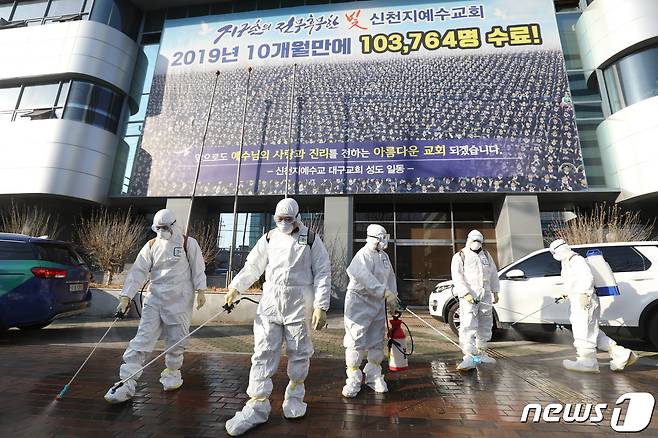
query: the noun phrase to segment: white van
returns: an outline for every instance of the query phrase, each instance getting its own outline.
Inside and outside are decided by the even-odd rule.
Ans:
[[[610,336],[617,337],[643,338],[658,348],[658,242],[644,242],[592,244],[571,246],[574,251],[585,256],[587,251],[595,248],[601,250],[605,259],[611,267],[620,290],[620,295],[600,297],[601,305],[601,325]],[[505,328],[522,319],[517,325],[524,324],[543,325],[547,327],[559,325],[569,326],[569,304],[565,301],[555,304],[555,299],[565,293],[560,275],[560,263],[554,260],[547,248],[535,252],[499,270],[500,286],[500,302],[494,306],[495,328]],[[452,290],[452,281],[447,281],[438,284],[429,299],[429,311],[436,319],[448,323],[456,334],[459,324],[458,301]],[[541,308],[545,308],[531,316],[527,316]]]

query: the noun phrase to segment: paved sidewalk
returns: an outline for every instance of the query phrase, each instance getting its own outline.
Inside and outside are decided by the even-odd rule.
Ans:
[[[246,436],[279,437],[379,437],[481,436],[493,437],[596,436],[616,434],[610,427],[611,412],[617,398],[626,392],[656,392],[658,355],[646,352],[638,363],[624,373],[612,373],[601,356],[601,375],[588,375],[566,372],[560,366],[562,359],[573,354],[570,345],[514,341],[495,342],[492,354],[499,358],[499,363],[466,373],[456,372],[459,355],[453,345],[406,315],[419,349],[407,372],[387,373],[390,393],[377,394],[365,387],[356,399],[348,400],[340,396],[345,369],[340,342],[342,335],[338,316],[331,318],[328,331],[315,336],[317,355],[312,361],[310,375],[306,381],[308,409],[307,417],[293,422],[282,418],[281,403],[287,379],[284,358],[274,379],[273,412],[269,422],[255,429]],[[55,402],[54,398],[89,353],[89,348],[102,334],[108,322],[66,320],[33,334],[12,331],[0,337],[0,367],[2,387],[0,394],[0,437],[70,436],[99,438],[113,436],[138,437],[224,436],[224,422],[243,406],[248,378],[251,328],[246,326],[203,328],[186,355],[183,371],[185,383],[180,390],[165,394],[157,380],[164,365],[162,360],[145,371],[133,401],[119,406],[108,405],[101,397],[116,379],[124,344],[135,332],[135,322],[125,322],[108,336],[108,344],[97,351],[62,401]],[[557,423],[522,424],[519,420],[524,407],[527,403],[578,403],[607,403],[610,407],[601,423],[580,425]],[[654,415],[653,423],[640,436],[658,436],[658,415]],[[422,317],[453,339],[446,326],[433,321],[424,312]],[[222,352],[233,347],[238,353]]]

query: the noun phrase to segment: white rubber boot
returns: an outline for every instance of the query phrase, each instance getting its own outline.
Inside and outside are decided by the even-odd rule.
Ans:
[[[108,403],[112,404],[116,404],[123,403],[129,400],[134,396],[135,392],[135,381],[131,379],[126,382],[120,387],[114,391],[111,387],[105,395],[104,398]]]
[[[477,366],[474,359],[472,355],[468,355],[464,356],[463,361],[457,366],[457,370],[461,371],[465,371],[473,369]]]
[[[582,356],[578,356],[576,361],[568,360],[564,360],[563,363],[564,368],[571,371],[590,373],[600,373],[597,359],[595,353]]]
[[[610,353],[611,358],[610,365],[610,369],[613,371],[621,371],[638,361],[638,355],[631,350],[618,345],[616,345],[611,348]]]
[[[162,371],[161,376],[159,380],[163,387],[164,391],[173,391],[180,388],[183,384],[183,380],[181,376],[180,370],[170,370],[168,368]]]

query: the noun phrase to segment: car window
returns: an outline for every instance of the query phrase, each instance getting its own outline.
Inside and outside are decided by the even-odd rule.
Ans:
[[[41,260],[74,266],[80,264],[80,261],[77,255],[68,247],[63,245],[47,244],[35,244],[35,248],[37,249],[38,258]]]
[[[560,263],[556,261],[547,250],[511,267],[511,269],[518,269],[522,270],[527,278],[531,278],[555,276],[559,276],[561,273],[561,268]]]
[[[633,248],[629,246],[605,246],[597,248],[601,250],[604,258],[610,266],[613,272],[630,272],[645,271],[651,266],[651,262]],[[594,248],[577,248],[573,250],[584,256],[586,256],[587,251]]]
[[[4,241],[0,243],[0,260],[34,260],[35,256],[30,247],[27,243],[17,242],[10,242]]]

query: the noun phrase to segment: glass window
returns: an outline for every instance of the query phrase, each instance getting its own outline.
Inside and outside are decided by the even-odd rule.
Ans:
[[[645,258],[633,248],[629,246],[608,246],[597,248],[602,251],[604,259],[608,262],[613,272],[630,272],[645,271],[651,266],[651,262]],[[584,256],[586,256],[587,251],[593,248],[578,248],[573,250]]]
[[[70,82],[68,81],[67,81],[62,84],[62,86],[56,104],[56,106],[64,106],[68,93],[69,86]]]
[[[452,232],[450,224],[424,223],[398,223],[396,229],[396,239],[403,239],[426,240],[432,239],[452,241]]]
[[[83,1],[79,0],[52,0],[50,7],[48,11],[48,16],[53,17],[80,13],[83,5]]]
[[[20,91],[20,87],[16,87],[12,88],[0,88],[0,111],[7,110],[11,110],[15,109]]]
[[[469,232],[475,229],[481,232],[485,239],[485,246],[488,240],[490,242],[496,240],[495,228],[495,224],[491,223],[480,223],[474,222],[472,223],[461,223],[455,224],[455,239],[458,247],[466,241]]]
[[[8,2],[10,3],[6,3],[0,4],[0,18],[4,18],[5,20],[10,21],[10,17],[13,7],[13,2]]]
[[[143,50],[147,58],[148,62],[143,89],[143,93],[149,93],[151,88],[152,82],[157,61],[159,52],[159,43],[157,44],[149,44],[143,46]]]
[[[354,223],[354,239],[366,239],[367,235],[367,228],[370,223],[367,223]],[[378,221],[380,222],[370,222],[372,223],[376,223],[382,226],[386,229],[388,234],[390,235],[392,240],[394,237],[394,226],[393,222],[384,222]]]
[[[107,1],[96,1],[93,8],[90,19],[94,21],[106,24],[122,32],[134,40],[138,35],[141,22],[141,11],[129,2],[129,0],[109,0]]]
[[[44,17],[46,9],[48,2],[47,0],[28,0],[26,1],[19,1],[14,12],[12,19],[13,21],[20,20],[31,19]]]
[[[559,33],[567,69],[583,69],[575,28],[576,23],[581,15],[578,11],[573,13],[562,13],[556,14]]]
[[[428,297],[438,282],[450,279],[450,267],[453,254],[451,246],[402,246],[398,245],[395,250],[397,254],[397,267],[396,271],[400,296],[403,301],[426,305]]]
[[[256,0],[242,0],[234,3],[234,12],[241,12],[252,11],[256,9],[257,3],[256,5]]]
[[[49,244],[34,244],[36,251],[37,249],[38,258],[41,260],[73,266],[80,264],[81,262],[75,252],[73,252],[71,248],[63,245]]]
[[[522,270],[527,278],[537,278],[555,276],[561,275],[561,266],[559,262],[554,259],[550,252],[545,251],[530,258],[510,268],[513,269],[518,269]]]
[[[166,14],[166,11],[162,10],[151,12],[145,17],[144,29],[144,33],[153,32],[158,32],[162,31]]]
[[[658,96],[658,45],[645,48],[620,59],[604,69],[604,75],[611,106],[613,113],[628,106],[654,96]]]
[[[29,244],[21,242],[10,242],[4,241],[0,243],[0,260],[33,260],[35,257],[33,253]]]
[[[576,115],[576,119],[591,118],[596,118],[603,119],[602,104],[599,102],[595,102],[591,103],[574,103],[574,108]]]
[[[257,9],[261,10],[274,9],[279,8],[280,6],[280,0],[258,0],[257,3]]]
[[[123,104],[123,96],[120,95],[107,88],[89,83],[78,81],[74,81],[70,88],[69,96],[64,113],[64,118],[70,120],[75,120],[80,121],[100,127],[111,132],[116,132]]]
[[[49,84],[29,86],[25,86],[19,104],[19,109],[26,109],[47,108],[55,106],[57,98],[57,94],[59,89],[59,83]]]
[[[593,101],[601,101],[601,97],[598,89],[594,91],[588,88],[583,71],[577,71],[575,72],[569,72],[568,75],[569,86],[571,91],[571,95],[574,102],[578,103],[584,101],[590,102]]]
[[[450,221],[450,204],[436,204],[431,206],[431,208],[416,205],[398,204],[396,207],[396,220],[399,221],[426,222],[430,221],[439,222]]]
[[[467,204],[453,204],[454,214],[454,221],[493,221],[494,219],[493,209],[491,204],[482,204],[471,203]]]

